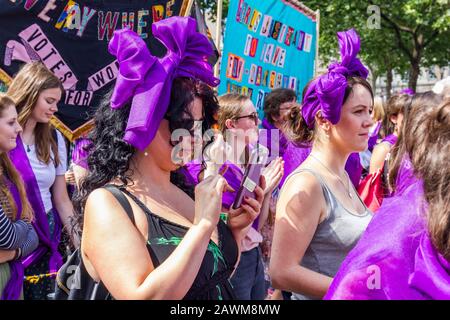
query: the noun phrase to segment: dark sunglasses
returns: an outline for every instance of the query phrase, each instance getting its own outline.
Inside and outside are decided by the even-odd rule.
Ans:
[[[257,126],[258,122],[258,119],[259,121],[258,114],[255,112],[252,113],[248,115],[237,117],[234,118],[234,120],[238,120],[244,118],[246,118],[253,119],[253,120]]]

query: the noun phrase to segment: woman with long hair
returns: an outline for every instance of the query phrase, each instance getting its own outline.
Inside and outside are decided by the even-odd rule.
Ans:
[[[59,79],[40,62],[33,62],[23,66],[14,78],[8,89],[8,94],[15,102],[18,114],[18,120],[23,129],[22,133],[18,136],[16,148],[10,152],[11,159],[22,176],[26,186],[27,195],[33,209],[35,217],[33,224],[39,236],[40,244],[37,250],[24,261],[26,276],[37,276],[41,279],[35,283],[29,282],[24,283],[24,291],[25,299],[45,300],[54,288],[54,277],[62,262],[62,258],[58,249],[63,226],[70,235],[72,229],[70,221],[73,214],[73,207],[67,192],[64,174],[67,170],[67,155],[66,146],[63,136],[51,126],[50,120],[58,109],[57,105],[60,100],[64,90]],[[73,245],[77,245],[76,235],[74,235]]]
[[[95,281],[100,281],[114,299],[233,299],[233,290],[228,280],[239,258],[238,244],[243,232],[255,217],[258,204],[255,200],[249,202],[248,210],[241,210],[228,218],[228,224],[219,219],[222,202],[222,192],[228,189],[226,181],[218,174],[205,179],[195,189],[188,185],[181,174],[174,174],[193,150],[195,121],[202,122],[202,131],[209,129],[211,118],[217,108],[217,101],[210,87],[218,84],[206,59],[213,51],[206,36],[197,33],[195,20],[190,18],[172,17],[152,24],[153,35],[167,47],[167,53],[163,58],[152,56],[140,36],[128,29],[116,31],[109,45],[109,50],[119,61],[119,75],[112,95],[106,98],[96,113],[94,130],[88,137],[91,141],[88,153],[88,175],[82,180],[79,193],[75,201],[80,223],[83,230],[81,245],[81,257],[88,273]],[[106,189],[108,185],[121,191],[131,205],[133,223],[112,193]]]
[[[23,279],[24,271],[21,260],[33,251],[38,246],[38,237],[30,222],[34,219],[31,207],[27,199],[24,184],[19,174],[10,160],[7,153],[16,147],[16,140],[17,136],[22,130],[17,120],[17,114],[15,105],[12,99],[0,92],[0,290],[1,300],[15,300],[23,298]]]
[[[299,143],[312,143],[312,150],[307,159],[287,178],[279,196],[270,264],[270,274],[274,287],[292,292],[291,299],[296,300],[323,298],[337,270],[348,253],[355,245],[371,219],[372,215],[359,197],[345,170],[345,164],[351,153],[364,151],[367,147],[369,136],[369,130],[373,123],[370,115],[373,103],[373,92],[366,79],[368,72],[357,57],[360,46],[360,40],[354,29],[344,32],[339,32],[338,37],[341,54],[341,62],[330,65],[327,72],[310,83],[303,98],[302,108],[294,111],[289,122],[292,141]]]
[[[450,99],[439,103],[431,93],[419,94],[418,104],[414,102],[405,121],[402,136],[405,153],[412,165],[413,180],[401,193],[385,200],[358,243],[343,263],[332,284],[325,299],[344,299],[385,300],[450,299],[450,165]]]

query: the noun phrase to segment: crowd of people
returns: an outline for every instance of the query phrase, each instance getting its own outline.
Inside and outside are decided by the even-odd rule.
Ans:
[[[6,93],[0,93],[0,283],[1,299],[45,300],[54,298],[55,289],[82,290],[86,299],[100,297],[88,288],[75,288],[55,280],[58,270],[74,251],[78,254],[85,279],[102,286],[102,299],[241,300],[286,299],[450,299],[450,103],[448,86],[436,92],[395,94],[385,102],[375,95],[367,79],[368,71],[359,59],[360,39],[354,29],[338,33],[340,60],[329,65],[327,72],[311,80],[304,88],[300,104],[295,90],[277,88],[265,96],[262,123],[250,97],[233,93],[218,96],[213,88],[219,83],[206,59],[213,50],[207,38],[196,31],[196,22],[192,18],[172,17],[153,24],[153,34],[168,50],[163,58],[154,57],[137,33],[127,29],[115,31],[108,50],[117,58],[119,69],[115,85],[103,99],[94,116],[94,127],[89,134],[70,145],[50,123],[65,92],[60,80],[40,62],[26,63],[15,76]],[[260,169],[255,181],[251,173]]]

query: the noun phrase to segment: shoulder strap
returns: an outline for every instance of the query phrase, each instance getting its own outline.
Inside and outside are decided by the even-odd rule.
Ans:
[[[110,184],[105,186],[104,187],[104,188],[111,192],[121,205],[126,212],[133,224],[135,225],[135,221],[133,212],[130,204],[128,200],[124,194],[123,193],[117,186]]]

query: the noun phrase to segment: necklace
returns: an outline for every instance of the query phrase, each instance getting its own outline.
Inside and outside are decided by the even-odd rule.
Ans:
[[[346,190],[348,195],[351,198],[349,199],[353,199],[353,197],[351,193],[350,185],[350,181],[348,184],[348,186],[345,185],[343,181],[338,175],[333,172],[326,166],[315,156],[311,153],[310,156],[313,158],[322,166],[330,173],[337,178],[342,185],[343,185]]]

